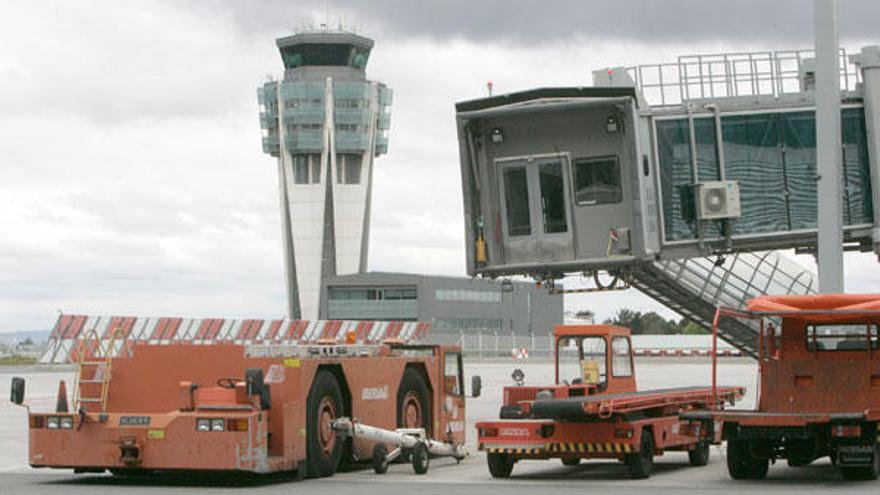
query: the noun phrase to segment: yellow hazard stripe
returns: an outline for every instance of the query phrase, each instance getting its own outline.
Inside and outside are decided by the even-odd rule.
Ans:
[[[580,443],[568,442],[554,442],[544,444],[544,450],[549,453],[576,454],[622,454],[635,452],[636,450],[632,444],[611,442],[584,442]]]
[[[541,454],[544,450],[540,447],[487,447],[485,450],[489,453],[493,453],[517,455],[534,455]]]

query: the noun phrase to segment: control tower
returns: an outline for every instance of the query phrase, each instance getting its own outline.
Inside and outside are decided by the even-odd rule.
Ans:
[[[371,190],[374,158],[387,152],[390,118],[391,90],[383,84],[367,80],[365,70],[373,44],[372,40],[349,32],[323,30],[296,34],[275,40],[285,69],[283,81],[271,81],[258,88],[263,151],[277,158],[287,294],[287,310],[289,318],[316,319],[318,315],[321,282],[324,277],[364,272],[367,266]]]

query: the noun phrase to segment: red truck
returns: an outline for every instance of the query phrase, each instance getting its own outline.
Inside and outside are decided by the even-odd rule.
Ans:
[[[698,409],[732,403],[743,395],[743,389],[735,387],[687,387],[637,392],[629,329],[604,325],[570,326],[562,325],[555,328],[555,384],[544,386],[523,386],[520,378],[517,385],[505,387],[499,420],[478,422],[478,449],[486,451],[489,472],[495,478],[508,478],[518,460],[559,458],[566,465],[577,465],[581,459],[618,459],[624,461],[632,478],[645,478],[651,475],[654,456],[669,450],[687,450],[691,465],[703,466],[708,462],[710,443],[717,443],[718,438],[711,435],[712,430],[701,428],[703,423],[679,419],[681,410]]]
[[[394,340],[372,345],[323,340],[307,345],[251,344],[171,345],[120,345],[114,337],[80,342],[74,397],[69,413],[65,393],[61,393],[56,411],[29,411],[29,462],[32,467],[72,469],[76,472],[109,472],[122,475],[174,470],[259,472],[295,471],[300,476],[331,476],[345,459],[370,459],[376,445],[372,442],[343,438],[333,429],[333,422],[344,415],[384,429],[423,428],[425,437],[458,446],[464,445],[465,401],[461,350],[457,347],[433,345],[409,345]],[[11,400],[24,406],[25,380],[13,377]],[[479,394],[479,378],[474,379],[475,395]],[[115,356],[113,349],[123,349]]]
[[[845,479],[876,479],[880,473],[880,430],[880,351],[878,331],[880,320],[880,295],[853,295],[833,294],[814,296],[763,296],[748,301],[746,310],[720,308],[715,316],[715,336],[721,316],[760,320],[760,331],[758,337],[760,386],[756,410],[687,411],[681,417],[709,427],[723,421],[722,437],[727,441],[727,464],[730,477],[737,479],[761,479],[767,475],[769,463],[785,458],[790,466],[803,466],[828,455]]]

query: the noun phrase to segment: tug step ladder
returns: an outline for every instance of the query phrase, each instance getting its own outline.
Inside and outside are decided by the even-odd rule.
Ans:
[[[86,332],[83,338],[77,342],[75,386],[73,405],[75,411],[96,412],[106,412],[107,397],[111,378],[112,357],[124,348],[125,334],[120,324],[107,332],[102,338],[94,328]]]
[[[721,306],[745,309],[746,300],[762,295],[805,295],[817,293],[817,280],[814,274],[783,254],[775,251],[730,254],[724,258],[708,257],[658,261],[638,267],[632,271],[632,285],[664,305],[710,330],[716,309]],[[748,356],[757,357],[758,325],[753,322],[729,318],[723,318],[717,331],[721,337]]]

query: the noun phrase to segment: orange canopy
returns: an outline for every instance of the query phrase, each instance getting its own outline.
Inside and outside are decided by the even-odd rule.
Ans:
[[[766,315],[775,315],[795,317],[808,317],[813,320],[834,321],[863,317],[880,317],[880,294],[824,294],[822,295],[794,296],[762,296],[749,300],[746,306],[750,312]]]

